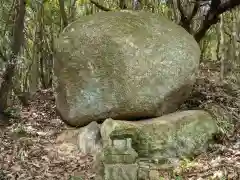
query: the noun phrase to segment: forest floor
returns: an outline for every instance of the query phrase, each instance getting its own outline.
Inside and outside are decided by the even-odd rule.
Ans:
[[[55,141],[58,134],[63,130],[68,128],[60,119],[56,114],[55,109],[55,102],[51,90],[44,90],[37,93],[28,107],[21,107],[19,113],[19,118],[12,119],[7,125],[0,120],[0,180],[43,180],[68,180],[77,173],[82,175],[86,180],[93,179],[94,174],[91,171],[93,160],[91,156],[74,151],[60,152],[55,148]],[[178,169],[174,170],[178,175],[178,179],[233,179],[240,180],[240,127],[237,122],[233,131],[219,140],[205,153],[200,155],[193,160],[185,160]],[[208,71],[205,72],[200,75],[204,83],[194,88],[201,95],[205,94],[205,98],[214,99],[221,97],[224,99],[224,90],[220,88],[211,88],[214,83],[213,77],[218,75]],[[233,104],[230,108],[240,115],[239,110],[233,109],[237,106]]]

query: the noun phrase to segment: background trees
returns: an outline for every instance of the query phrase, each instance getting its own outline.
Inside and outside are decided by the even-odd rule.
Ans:
[[[0,98],[0,111],[3,112],[10,107],[13,99],[17,99],[21,101],[23,105],[27,105],[30,97],[39,89],[54,88],[54,82],[53,65],[54,61],[53,52],[54,54],[53,45],[55,37],[70,23],[78,18],[101,11],[112,11],[122,9],[126,9],[143,10],[162,14],[180,25],[193,35],[196,40],[200,45],[202,52],[202,61],[219,62],[221,71],[221,81],[230,76],[234,83],[239,83],[239,66],[240,62],[239,55],[240,31],[239,8],[240,1],[232,0],[159,0],[89,0],[31,0],[15,0],[7,1],[1,0],[0,17],[0,26],[1,30],[0,43],[0,65],[1,75]]]
[[[240,0],[0,0],[0,125],[0,163],[0,179],[5,179],[6,175],[11,179],[28,179],[32,177],[42,179],[68,179],[69,175],[78,170],[84,171],[89,168],[92,160],[88,157],[77,154],[59,154],[54,146],[49,148],[49,143],[54,144],[56,140],[56,134],[66,127],[56,114],[55,107],[55,102],[52,96],[55,86],[55,80],[53,71],[54,57],[53,41],[67,25],[78,18],[101,11],[116,11],[122,9],[126,10],[131,9],[148,11],[161,14],[183,27],[196,38],[201,48],[201,70],[191,97],[182,107],[188,109],[198,107],[212,110],[210,106],[205,106],[209,101],[221,106],[220,111],[230,113],[226,119],[231,119],[231,117],[239,122],[240,112],[240,55]],[[236,123],[232,134],[226,133],[218,139],[217,144],[207,154],[207,158],[203,156],[194,161],[184,160],[182,166],[183,179],[197,178],[206,179],[210,176],[216,178],[227,175],[225,179],[238,179],[239,175],[239,139],[240,125]],[[19,111],[17,118],[10,118],[11,124],[5,123],[9,118],[2,114],[12,115],[15,110]],[[223,132],[233,127],[231,123],[226,122],[225,124],[220,124]],[[29,102],[33,96],[35,101]],[[20,108],[19,102],[25,106]]]

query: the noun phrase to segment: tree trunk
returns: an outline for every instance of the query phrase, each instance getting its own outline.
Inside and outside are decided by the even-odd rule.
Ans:
[[[64,0],[59,0],[60,12],[63,24],[63,25],[62,29],[66,27],[68,24],[67,13],[66,15],[65,9]]]
[[[120,9],[127,9],[127,7],[126,0],[119,0],[119,5]]]
[[[38,55],[38,44],[37,39],[38,41],[37,35],[38,35],[37,31],[38,31],[36,26],[34,34],[34,39],[33,43],[34,42],[32,50],[32,60],[29,71],[30,72],[29,77],[29,90],[31,93],[35,93],[37,90],[38,89],[39,75],[38,68],[39,70]],[[38,20],[38,17],[37,18]]]
[[[3,81],[1,85],[0,92],[0,112],[4,112],[6,110],[7,106],[7,102],[9,93],[12,91],[13,85],[13,78],[15,74],[16,65],[17,61],[17,57],[20,51],[23,42],[24,36],[23,29],[24,31],[24,21],[26,8],[25,10],[26,3],[25,0],[18,0],[17,2],[16,11],[16,15],[13,30],[13,38],[11,44],[11,55],[9,60],[5,71],[3,75]]]
[[[75,20],[76,12],[76,4],[77,0],[72,0],[71,2],[71,6],[69,6],[69,12],[70,18],[69,16],[69,21],[72,22]]]
[[[220,21],[219,29],[220,31],[220,48],[219,46],[220,50],[219,52],[220,54],[220,60],[221,64],[220,71],[220,80],[223,81],[224,77],[224,73],[225,69],[224,71],[225,55],[225,44],[224,29],[224,24],[223,17],[221,14]]]

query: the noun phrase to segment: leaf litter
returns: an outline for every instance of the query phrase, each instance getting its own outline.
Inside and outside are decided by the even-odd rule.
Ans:
[[[73,180],[75,176],[81,176],[85,180],[94,179],[94,174],[92,170],[93,162],[93,158],[89,155],[81,153],[74,147],[69,144],[65,144],[62,148],[57,148],[56,139],[57,135],[64,130],[69,128],[62,122],[57,114],[52,90],[39,90],[28,107],[20,107],[20,118],[11,119],[11,124],[5,125],[0,123],[0,180],[64,180]],[[210,146],[209,150],[205,153],[201,154],[192,160],[185,160],[178,168],[174,170],[174,177],[172,173],[162,172],[164,179],[186,179],[190,180],[211,179],[225,179],[240,180],[240,127],[239,123],[240,111],[240,94],[239,89],[235,90],[227,90],[225,83],[220,85],[216,79],[220,76],[216,72],[210,71],[205,71],[203,66],[191,97],[186,102],[181,109],[189,109],[199,107],[203,108],[206,104],[215,102],[232,115],[235,125],[231,133],[218,137],[217,142]]]
[[[39,180],[43,179],[52,180],[68,180],[75,174],[81,172],[83,179],[91,179],[92,175],[89,171],[92,165],[92,157],[89,155],[83,154],[74,149],[68,152],[67,151],[59,152],[59,149],[55,149],[56,145],[55,140],[57,135],[63,130],[68,128],[60,119],[57,115],[55,109],[55,103],[51,90],[38,91],[28,107],[22,107],[19,119],[12,119],[11,125],[9,126],[0,127],[0,180],[23,180],[34,179]]]

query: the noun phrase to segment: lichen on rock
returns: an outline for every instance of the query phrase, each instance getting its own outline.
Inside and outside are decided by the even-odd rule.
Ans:
[[[195,81],[196,73],[198,69],[200,56],[200,49],[194,38],[181,27],[175,24],[161,15],[147,12],[130,12],[100,12],[93,15],[85,16],[70,24],[59,36],[55,43],[55,71],[58,86],[57,91],[56,102],[57,110],[65,122],[72,126],[83,126],[93,121],[101,121],[107,118],[131,120],[142,119],[153,117],[157,117],[169,113],[174,112],[188,96]]]

